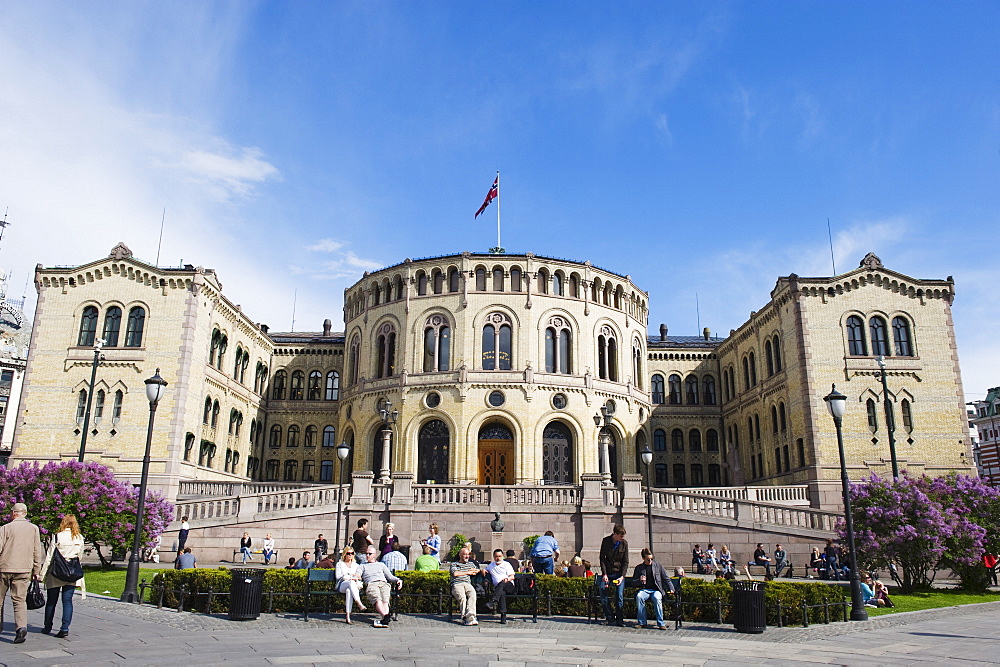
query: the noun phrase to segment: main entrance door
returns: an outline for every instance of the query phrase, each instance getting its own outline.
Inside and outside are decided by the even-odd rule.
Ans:
[[[514,441],[512,433],[504,426],[500,424],[488,424],[481,429],[478,442],[479,468],[478,483],[484,485],[508,485],[514,483]]]

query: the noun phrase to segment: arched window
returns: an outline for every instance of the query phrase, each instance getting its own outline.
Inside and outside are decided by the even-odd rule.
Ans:
[[[427,294],[427,275],[423,271],[419,271],[417,275],[416,281],[417,285],[417,293],[420,297]]]
[[[230,413],[230,417],[228,429],[228,433],[230,436],[234,435],[235,428],[238,412],[234,407]]]
[[[708,484],[711,486],[717,486],[722,484],[721,473],[721,468],[719,464],[708,464]]]
[[[744,387],[744,391],[749,390],[751,387],[750,380],[749,363],[748,359],[745,355],[742,360],[743,371]]]
[[[653,447],[654,451],[666,451],[666,432],[662,429],[656,429],[653,434]]]
[[[580,298],[580,282],[579,277],[575,274],[570,275],[569,287],[570,285],[569,293],[570,297],[575,298]]]
[[[773,346],[774,364],[775,372],[780,372],[783,367],[783,363],[781,350],[779,337],[776,334],[773,338]]]
[[[871,343],[872,356],[889,356],[888,342],[886,321],[879,316],[875,316],[869,319],[869,331]]]
[[[292,460],[286,460],[284,467],[284,481],[296,481],[297,479],[298,461]]]
[[[686,394],[686,403],[689,405],[699,405],[699,385],[697,377],[693,375],[689,375],[685,380]]]
[[[213,403],[211,422],[211,428],[217,428],[218,420],[221,408],[219,401],[215,400]]]
[[[521,269],[513,266],[508,273],[510,273],[511,287],[511,292],[521,292],[523,288],[522,280],[523,281]]]
[[[423,484],[430,483],[447,484],[449,480],[449,461],[450,433],[448,427],[443,421],[435,419],[428,422],[422,426],[418,434],[418,467],[417,482]]]
[[[748,416],[747,420],[748,436],[749,441],[752,445],[755,439],[754,437],[753,424],[753,420],[752,416]]]
[[[856,356],[867,356],[867,352],[864,334],[864,329],[862,319],[856,315],[852,315],[847,320],[847,332],[849,351],[849,355]]]
[[[908,357],[913,356],[910,327],[908,322],[905,317],[896,316],[892,321],[895,352],[897,356],[904,356]]]
[[[404,297],[404,284],[401,276],[397,275],[394,280],[395,290],[395,300],[402,300]]]
[[[484,267],[479,267],[475,270],[476,288],[477,291],[486,291],[486,272]]]
[[[692,486],[704,486],[703,468],[702,464],[691,464],[691,482]]]
[[[868,427],[873,434],[878,431],[878,426],[877,407],[875,401],[870,398],[866,402],[866,407],[868,423]]]
[[[708,452],[719,452],[719,439],[718,432],[714,429],[708,429],[706,433],[706,448]]]
[[[564,318],[557,316],[551,318],[545,332],[545,372],[568,374],[572,372],[572,336],[568,322]]]
[[[633,367],[633,376],[636,387],[642,390],[642,380],[644,376],[643,367],[643,360],[644,356],[641,345],[638,340],[634,340],[633,343],[632,355]]]
[[[618,365],[617,342],[615,338],[614,333],[608,326],[603,326],[598,337],[598,362],[599,378],[618,382]]]
[[[668,485],[667,465],[662,463],[657,463],[655,466],[655,481],[654,485],[657,487],[664,487]]]
[[[297,425],[290,425],[288,428],[288,432],[287,436],[286,447],[293,448],[298,447],[299,443],[299,436],[300,430]]]
[[[546,269],[542,268],[537,273],[537,291],[541,294],[548,294],[549,282],[549,275]]]
[[[434,269],[432,273],[432,277],[433,289],[434,294],[440,294],[443,292],[444,284],[444,275],[440,269]]]
[[[557,272],[552,275],[552,295],[564,296],[564,292],[563,277],[561,273]]]
[[[780,425],[780,429],[782,433],[786,432],[787,428],[787,422],[785,406],[783,402],[779,404],[779,409],[778,407]]]
[[[218,343],[216,358],[216,368],[221,370],[223,365],[224,357],[228,344],[228,338],[225,334],[221,334]]]
[[[272,400],[284,400],[285,398],[287,375],[284,370],[279,370],[274,375],[272,381]]]
[[[395,361],[396,333],[392,324],[387,322],[381,325],[376,335],[376,345],[377,353],[376,372],[375,376],[379,378],[395,376]],[[439,272],[434,275],[440,275]]]
[[[319,482],[332,482],[333,478],[334,466],[333,460],[322,460],[320,468],[320,475]]]
[[[686,486],[686,477],[684,464],[680,463],[675,463],[673,467],[674,487],[681,487]]]
[[[249,436],[248,440],[250,445],[252,446],[256,443],[258,432],[258,424],[256,420],[252,418],[249,431]]]
[[[303,443],[305,447],[315,447],[318,431],[317,427],[313,425],[308,425],[305,430],[304,439]]]
[[[117,390],[114,396],[113,411],[112,415],[113,423],[117,424],[120,420],[122,415],[123,393],[121,390]]]
[[[455,293],[460,291],[460,278],[459,271],[453,267],[448,270],[448,278],[449,292]]]
[[[290,400],[302,400],[304,396],[304,389],[305,375],[301,370],[292,371],[289,395]]]
[[[761,441],[761,434],[759,414],[753,414],[755,437],[757,441]]]
[[[766,340],[764,346],[766,369],[769,378],[775,373],[774,362],[772,352],[772,345],[770,340]]]
[[[602,300],[603,305],[610,306],[611,304],[612,287],[611,283],[605,283],[604,288]]]
[[[186,461],[190,461],[191,453],[193,449],[195,442],[195,434],[188,432],[186,435],[184,449],[183,459]]]
[[[350,378],[350,385],[354,385],[358,382],[360,375],[360,337],[354,334],[351,341],[348,358]]]
[[[117,347],[119,335],[122,312],[120,308],[116,306],[112,306],[106,311],[102,336],[107,347]]]
[[[141,347],[142,343],[143,332],[145,316],[145,309],[139,306],[135,306],[129,311],[125,341],[125,347]],[[225,349],[219,352],[220,359]]]
[[[560,422],[551,422],[543,430],[542,474],[546,482],[563,483],[570,483],[574,481],[573,468],[573,445],[572,436],[567,426]]]
[[[493,291],[500,292],[504,291],[504,271],[502,267],[498,266],[493,268],[492,273],[493,284],[492,287]]]
[[[370,291],[372,296],[372,305],[375,306],[379,305],[381,296],[381,288],[378,283],[374,283],[372,286]]]
[[[271,429],[270,429],[269,446],[273,448],[280,447],[281,443],[282,435],[282,428],[278,425],[272,425]]]
[[[315,465],[315,461],[303,461],[302,480],[304,482],[309,482],[313,481],[314,471]]]
[[[717,401],[715,381],[713,375],[706,375],[703,380],[703,389],[704,405],[716,405]]]
[[[665,384],[663,376],[659,374],[654,374],[651,379],[651,399],[653,404],[661,404],[665,403]]]
[[[103,418],[103,413],[106,396],[104,389],[99,389],[96,394],[96,399],[94,409],[94,422],[95,426],[100,424],[100,422]]]
[[[82,313],[77,346],[92,346],[95,342],[98,314],[98,309],[93,306],[89,306],[84,309]]]
[[[334,426],[330,425],[324,426],[322,447],[336,447],[336,434]]]
[[[315,370],[310,372],[308,384],[308,400],[320,400],[321,396],[321,389],[322,375],[320,371]]]
[[[901,404],[902,421],[904,429],[908,434],[913,432],[913,423],[912,410],[910,402],[908,399],[902,399]]]
[[[264,475],[265,481],[277,481],[279,462],[277,459],[271,459],[266,461]]]
[[[681,380],[680,375],[676,374],[670,375],[668,380],[669,392],[669,397],[668,402],[672,405],[681,405]]]
[[[752,350],[748,356],[751,386],[756,386],[757,382],[757,374],[756,367],[755,354]]]
[[[482,332],[482,369],[487,370],[510,370],[512,366],[512,328],[510,320],[504,313],[494,313],[487,316]]]
[[[209,396],[205,400],[203,416],[203,424],[207,425],[210,423],[210,419],[212,410],[212,400]]]
[[[773,405],[771,407],[771,417],[772,433],[777,435],[778,431],[778,416],[777,407]]]
[[[450,367],[449,363],[450,355],[450,330],[447,319],[441,315],[432,315],[427,320],[424,331],[423,372],[447,371]]]
[[[684,439],[683,432],[679,429],[673,429],[671,435],[672,446],[671,447],[672,451],[677,452],[682,452],[684,449]]]
[[[338,372],[335,371],[331,371],[326,374],[325,400],[330,401],[334,401],[339,399],[339,391],[340,377]]]
[[[698,429],[691,429],[688,434],[689,442],[689,450],[692,452],[698,452],[702,451],[702,443],[701,434]]]

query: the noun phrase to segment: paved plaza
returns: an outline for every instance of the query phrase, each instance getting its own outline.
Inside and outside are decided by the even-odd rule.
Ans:
[[[204,615],[128,605],[110,599],[93,596],[78,602],[69,638],[61,640],[40,633],[41,611],[30,612],[28,641],[12,645],[11,610],[7,603],[5,632],[0,638],[0,662],[4,665],[117,664],[147,665],[240,663],[248,665],[382,662],[396,664],[515,665],[641,663],[712,665],[744,663],[767,664],[939,664],[943,663],[996,664],[1000,659],[1000,603],[988,603],[880,617],[865,623],[839,623],[801,628],[770,628],[760,636],[736,633],[731,627],[686,623],[684,629],[663,631],[611,628],[576,619],[540,619],[537,624],[517,616],[505,627],[490,616],[481,617],[479,627],[464,627],[434,616],[403,616],[388,629],[372,628],[369,614],[355,615],[355,624],[347,626],[340,617],[320,616],[306,623],[299,616],[264,614],[258,621],[230,622],[222,615]]]

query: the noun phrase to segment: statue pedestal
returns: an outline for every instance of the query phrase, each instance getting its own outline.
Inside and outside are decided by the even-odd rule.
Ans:
[[[486,561],[492,561],[493,557],[493,552],[497,549],[504,550],[504,532],[492,531],[491,536],[490,549],[489,553],[483,555]]]

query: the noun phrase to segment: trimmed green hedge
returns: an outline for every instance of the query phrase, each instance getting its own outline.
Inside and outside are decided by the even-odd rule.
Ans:
[[[772,581],[764,583],[768,625],[777,625],[778,604],[780,600],[783,625],[802,625],[802,603],[819,606],[828,601],[831,622],[843,620],[844,607],[841,603],[848,595],[846,588],[820,583],[796,583]],[[164,584],[168,590],[163,596],[164,606],[176,608],[179,602],[178,593],[172,592],[186,586],[185,610],[203,612],[222,613],[228,610],[228,595],[213,597],[211,609],[207,609],[209,588],[214,594],[229,593],[232,577],[229,568],[164,571],[153,578],[154,585]],[[398,574],[404,581],[402,593],[393,607],[401,613],[434,614],[447,611],[453,604],[448,583],[449,575],[446,571],[424,572],[405,571]],[[538,610],[540,615],[560,616],[587,616],[587,599],[594,591],[594,579],[536,575],[539,598]],[[716,623],[721,602],[724,623],[731,623],[733,588],[729,581],[685,578],[683,582],[684,620]],[[273,569],[265,572],[263,584],[264,608],[279,613],[294,613],[303,611],[306,570]],[[338,611],[343,609],[343,595],[332,595],[317,599],[310,606]],[[532,604],[529,599],[510,599],[507,607],[511,613],[528,613]],[[809,610],[809,623],[825,622],[825,609],[818,607]],[[635,618],[634,594],[626,590],[625,616]],[[333,590],[333,582],[314,583],[314,590]],[[157,602],[158,594],[155,588],[146,593],[146,601]]]

